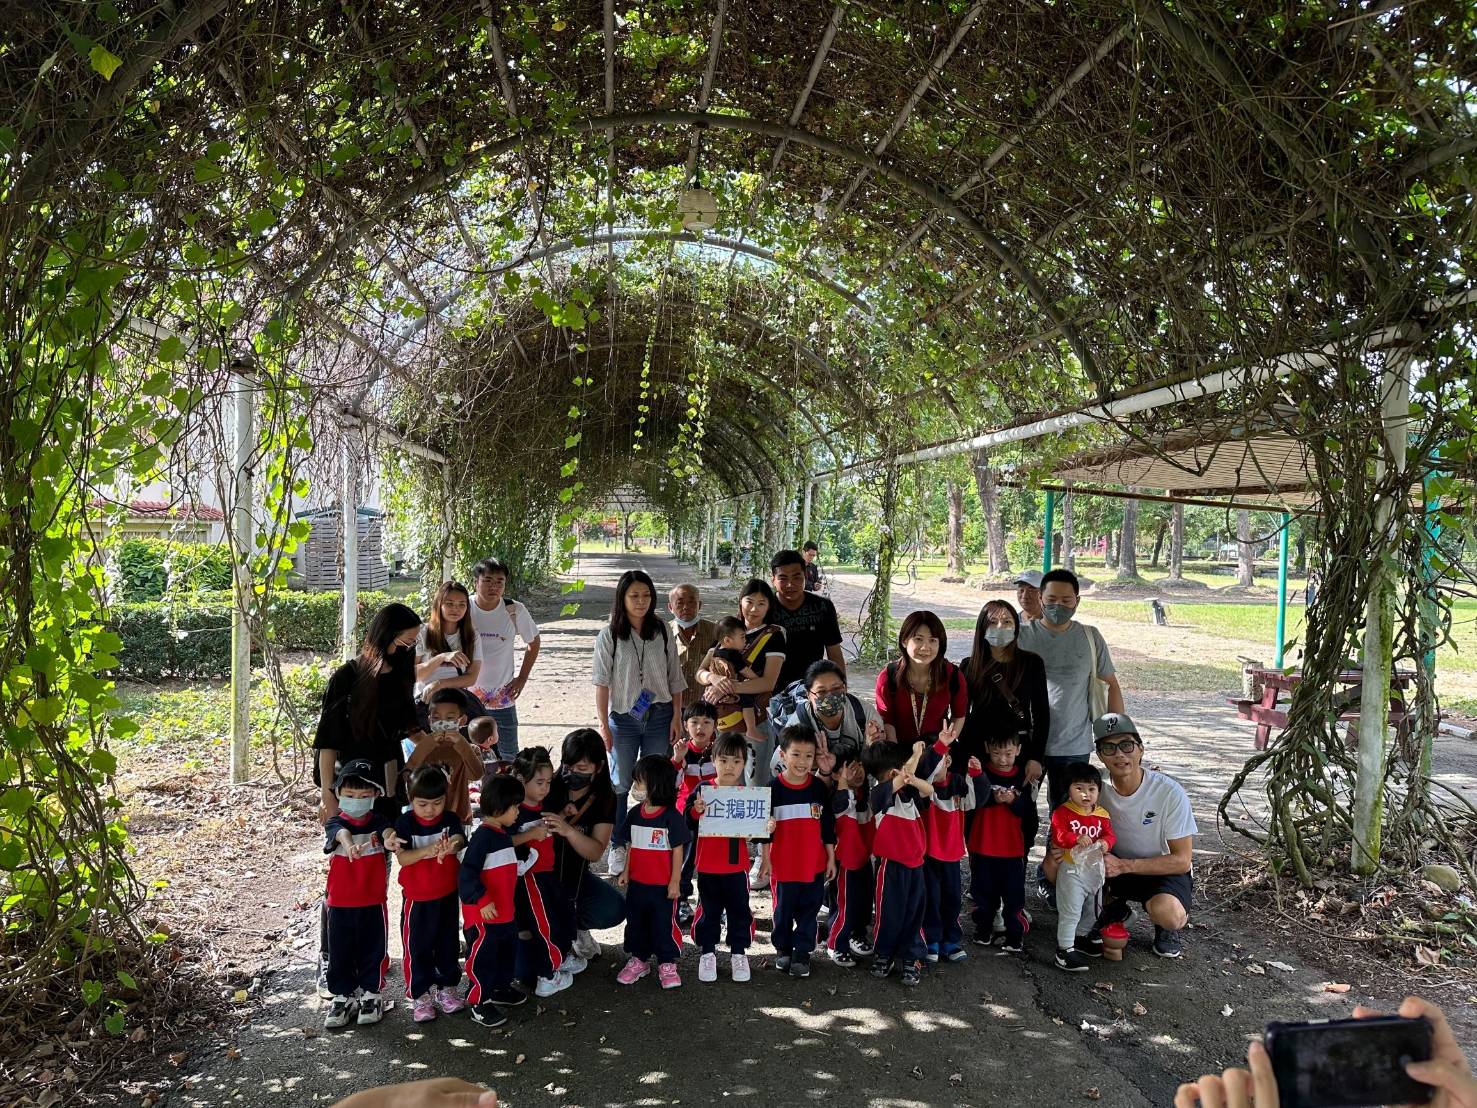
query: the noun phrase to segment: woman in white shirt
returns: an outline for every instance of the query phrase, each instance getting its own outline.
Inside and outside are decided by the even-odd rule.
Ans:
[[[470,615],[470,595],[465,586],[455,582],[444,582],[436,592],[430,616],[420,629],[416,647],[416,699],[424,705],[442,688],[469,689],[475,684],[481,667],[481,649],[478,635],[474,632]],[[481,713],[479,704],[475,713],[470,709],[476,698],[463,694],[469,705],[469,715]]]

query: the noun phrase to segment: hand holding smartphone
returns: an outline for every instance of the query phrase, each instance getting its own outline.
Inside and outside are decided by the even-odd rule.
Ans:
[[[1268,1024],[1264,1042],[1276,1080],[1281,1108],[1360,1108],[1364,1106],[1428,1104],[1437,1090],[1407,1075],[1406,1064],[1431,1060],[1433,1027],[1424,1017],[1380,1016],[1374,1018]]]

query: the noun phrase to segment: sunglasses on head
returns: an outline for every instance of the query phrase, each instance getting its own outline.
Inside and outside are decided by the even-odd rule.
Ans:
[[[1117,742],[1109,741],[1100,741],[1097,745],[1098,751],[1103,754],[1121,753],[1125,754],[1130,753],[1137,747],[1142,745],[1140,740],[1136,737],[1131,737]]]

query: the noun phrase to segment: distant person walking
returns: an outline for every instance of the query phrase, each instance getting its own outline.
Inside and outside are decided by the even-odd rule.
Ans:
[[[824,592],[824,574],[818,562],[818,544],[811,539],[804,543],[801,553],[804,560],[805,590],[809,592],[820,593]]]

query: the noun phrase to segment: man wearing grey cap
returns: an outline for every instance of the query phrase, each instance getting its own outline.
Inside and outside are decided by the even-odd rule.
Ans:
[[[1099,796],[1099,803],[1111,816],[1116,842],[1106,860],[1105,906],[1093,935],[1102,927],[1127,920],[1130,903],[1142,903],[1155,928],[1154,953],[1163,958],[1179,958],[1182,952],[1180,933],[1186,924],[1193,891],[1192,861],[1193,837],[1198,830],[1186,792],[1176,780],[1156,770],[1142,768],[1143,744],[1135,722],[1123,712],[1108,712],[1093,722],[1096,753],[1110,775]]]
[[[1040,570],[1024,570],[1013,578],[1016,588],[1017,605],[1020,610],[1020,620],[1023,624],[1030,621],[1039,620],[1042,616],[1040,589],[1043,575]]]

